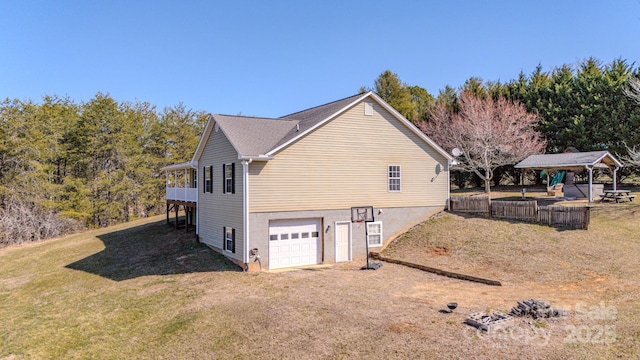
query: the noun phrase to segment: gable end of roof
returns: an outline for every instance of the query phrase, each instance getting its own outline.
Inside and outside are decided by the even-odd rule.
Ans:
[[[315,111],[319,113],[323,113],[324,117],[318,118],[300,120],[300,126],[308,125],[305,129],[298,134],[290,134],[267,154],[273,156],[275,154],[334,118],[345,112],[356,104],[368,98],[370,98],[380,105],[430,146],[448,160],[453,160],[453,157],[422,132],[418,128],[372,91],[367,92],[367,93],[356,95],[323,105],[285,116],[285,118],[295,119],[299,116],[303,118],[311,112]],[[332,111],[325,111],[330,108]]]
[[[376,94],[371,92],[356,95],[284,116],[278,119],[209,114],[209,118],[192,159],[192,162],[197,162],[201,156],[215,126],[217,124],[238,154],[238,158],[248,158],[271,159],[277,153],[348,110],[358,103],[369,98],[381,106],[394,117],[440,154],[448,160],[453,160],[453,157],[449,154]]]

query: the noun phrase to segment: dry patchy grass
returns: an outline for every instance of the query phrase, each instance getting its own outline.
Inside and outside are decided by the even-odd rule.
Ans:
[[[634,348],[634,343],[640,340],[640,327],[636,324],[640,310],[637,300],[640,295],[640,266],[637,261],[640,254],[640,206],[628,202],[623,204],[596,204],[592,210],[592,220],[589,230],[564,230],[533,224],[495,220],[444,213],[414,228],[383,251],[384,255],[438,268],[501,280],[504,286],[495,291],[489,306],[495,309],[508,310],[516,300],[533,297],[548,300],[557,305],[573,311],[571,316],[563,322],[556,321],[547,331],[552,332],[574,326],[583,332],[577,344],[551,343],[539,352],[545,354],[553,348],[560,353],[567,351],[567,356],[574,357],[573,347],[581,347],[600,355],[590,357],[635,357],[640,355]],[[576,308],[586,304],[617,310],[616,314],[606,319],[596,319]],[[594,340],[597,331],[608,325],[615,329],[615,341],[605,345]],[[467,294],[465,289],[456,296],[463,299]]]
[[[311,358],[330,359],[367,358],[420,359],[547,358],[552,359],[637,357],[636,343],[640,339],[638,298],[639,268],[636,260],[639,254],[637,206],[613,206],[596,210],[590,231],[559,231],[547,227],[470,218],[446,214],[418,226],[387,250],[388,254],[503,280],[504,286],[496,287],[446,278],[388,263],[376,271],[360,271],[360,263],[347,263],[320,270],[251,274],[243,273],[210,250],[192,242],[190,235],[174,231],[156,218],[37,244],[0,250],[0,358],[111,358],[298,359]],[[466,314],[489,309],[506,311],[518,300],[531,297],[542,298],[570,309],[580,302],[596,306],[602,301],[617,308],[615,319],[601,320],[573,316],[559,320],[519,322],[511,334],[482,334],[463,324]],[[602,325],[615,325],[616,342],[605,344],[579,340],[565,344],[572,327],[590,330]],[[451,301],[457,301],[460,307],[452,314],[439,313]]]

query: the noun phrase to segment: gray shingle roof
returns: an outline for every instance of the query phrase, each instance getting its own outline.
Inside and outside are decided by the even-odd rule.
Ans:
[[[280,119],[296,119],[299,123],[299,130],[295,129],[290,132],[285,136],[281,140],[274,148],[286,143],[294,138],[299,134],[312,128],[324,120],[333,115],[364,95],[365,94],[359,94],[305,110],[281,117]]]
[[[281,141],[281,139],[293,130],[295,132],[297,121],[277,119],[237,116],[221,115],[213,115],[213,119],[220,127],[234,147],[241,156],[256,156],[265,154]]]
[[[518,168],[530,168],[543,169],[569,167],[576,167],[593,166],[601,162],[608,165],[621,166],[623,165],[607,151],[594,151],[590,152],[583,152],[569,153],[551,154],[531,155],[513,167]]]
[[[358,94],[322,105],[280,117],[283,119],[294,119],[303,122],[315,121],[321,119],[325,119],[339,111],[365,94]]]
[[[212,114],[214,120],[220,127],[241,156],[253,156],[264,155],[276,148],[286,143],[335,114],[366,94],[359,94],[326,104],[281,117],[276,119]]]

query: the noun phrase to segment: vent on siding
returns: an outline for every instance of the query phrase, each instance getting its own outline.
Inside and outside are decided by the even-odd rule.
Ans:
[[[369,116],[373,115],[373,104],[368,102],[365,102],[364,105],[364,115]]]

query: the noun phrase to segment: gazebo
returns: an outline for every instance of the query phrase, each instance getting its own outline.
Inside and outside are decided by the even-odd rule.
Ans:
[[[612,171],[613,183],[613,189],[616,190],[617,172],[624,165],[607,151],[575,152],[574,151],[556,154],[549,154],[531,155],[513,167],[525,170],[529,169],[534,170],[544,170],[547,174],[549,180],[549,173],[554,170],[580,171],[585,169],[588,173],[588,196],[589,202],[593,202],[593,169],[608,169]]]

